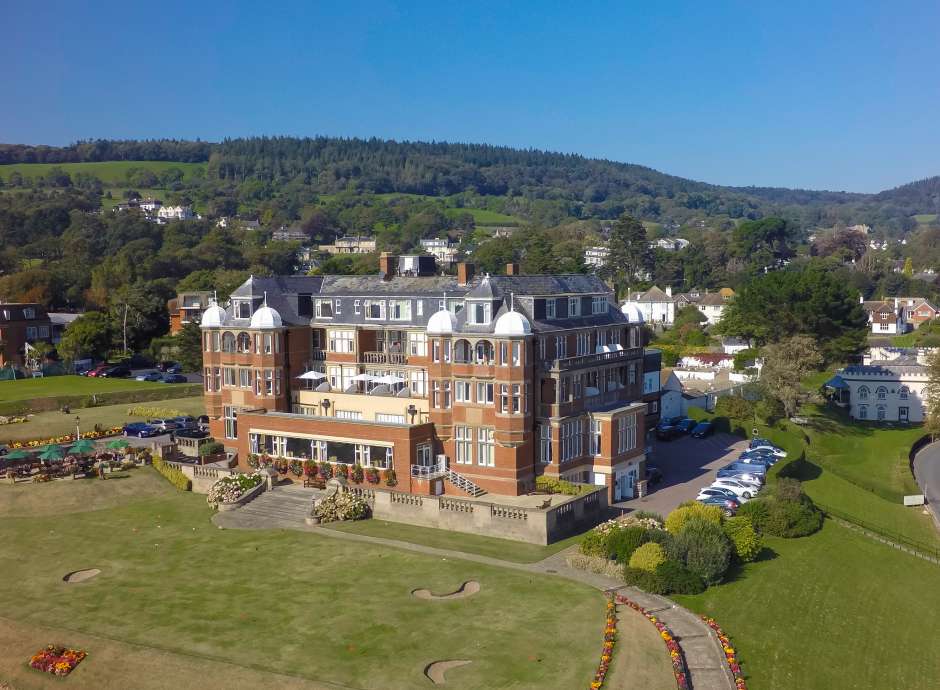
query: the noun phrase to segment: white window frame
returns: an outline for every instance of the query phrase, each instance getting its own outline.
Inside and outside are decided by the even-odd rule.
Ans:
[[[568,318],[581,316],[581,297],[568,297]]]
[[[458,425],[455,429],[456,462],[462,465],[473,464],[473,428],[468,426]]]
[[[482,427],[477,429],[477,465],[485,467],[493,467],[495,464],[495,430],[490,427]]]
[[[315,317],[318,318],[329,319],[333,318],[333,303],[332,299],[317,299],[315,302]]]
[[[555,319],[557,311],[557,304],[555,298],[547,298],[545,301],[545,309],[546,319]]]

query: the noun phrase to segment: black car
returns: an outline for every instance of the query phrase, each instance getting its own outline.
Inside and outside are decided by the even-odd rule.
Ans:
[[[166,373],[178,373],[170,370],[179,366],[176,362],[170,361],[164,361],[157,364],[156,368],[160,371]]]
[[[662,441],[669,441],[681,436],[681,433],[676,426],[662,423],[662,422],[656,426],[655,430],[656,438]]]
[[[188,381],[184,375],[176,373],[168,373],[164,374],[160,382],[165,383],[185,383]]]
[[[691,433],[691,436],[697,438],[704,438],[714,433],[714,425],[710,422],[701,422],[694,427]]]
[[[126,378],[131,376],[131,372],[130,368],[124,365],[118,365],[102,371],[99,375],[99,377],[108,378]]]
[[[682,433],[690,433],[694,429],[697,424],[696,420],[686,418],[676,423],[676,428]]]

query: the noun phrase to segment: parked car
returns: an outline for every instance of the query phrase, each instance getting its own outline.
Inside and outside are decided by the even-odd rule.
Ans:
[[[164,383],[186,383],[187,381],[186,377],[180,374],[169,373],[163,375],[160,381]]]
[[[163,376],[158,372],[154,371],[138,375],[136,378],[137,381],[148,382],[155,382],[160,380]]]
[[[159,419],[148,420],[148,424],[152,427],[156,429],[161,433],[166,433],[171,431],[175,431],[180,427],[171,419]]]
[[[197,427],[197,422],[195,418],[191,416],[179,416],[173,417],[170,421],[176,423],[179,429],[187,430],[196,429]]]
[[[701,488],[695,500],[701,500],[705,498],[718,496],[732,499],[740,501],[742,500],[732,491],[719,487],[710,486]]]
[[[691,436],[697,438],[704,438],[714,433],[714,425],[710,422],[701,422],[694,427],[691,432]]]
[[[768,469],[774,465],[775,461],[767,456],[758,456],[743,454],[738,458],[737,462],[756,465],[762,465]]]
[[[662,482],[663,478],[661,470],[655,466],[651,466],[647,465],[646,469],[647,479],[649,485],[654,485]]]
[[[737,463],[733,462],[718,470],[717,475],[718,478],[731,478],[751,482],[756,482],[763,485],[766,477],[766,468],[759,465],[751,465],[744,463]]]
[[[783,458],[787,457],[787,452],[781,448],[764,439],[756,438],[749,443],[749,450],[768,452],[779,458]]]
[[[159,435],[161,432],[148,424],[143,422],[135,422],[124,425],[123,429],[124,436],[135,436],[143,438]]]
[[[160,371],[166,373],[170,373],[169,369],[179,365],[173,361],[163,361],[158,363],[156,368]]]
[[[694,429],[697,423],[694,419],[685,418],[676,423],[676,427],[680,432],[685,434],[690,433]]]
[[[664,424],[662,422],[656,426],[655,430],[656,438],[662,441],[670,441],[682,435],[676,426],[669,424]]]
[[[107,378],[126,378],[131,376],[131,372],[130,368],[124,365],[119,365],[102,370],[98,375],[98,377]]]
[[[748,449],[742,452],[742,456],[766,458],[771,461],[776,463],[781,457],[767,449],[759,448],[757,449]]]
[[[695,499],[700,503],[707,505],[715,505],[722,509],[725,515],[730,517],[736,514],[740,504],[737,500],[723,496],[710,496],[700,499]]]
[[[749,499],[757,495],[761,488],[759,483],[745,481],[740,479],[726,477],[717,479],[711,484],[715,487],[725,488],[746,499]]]
[[[206,415],[201,415],[196,420],[198,429],[205,431],[208,431],[209,427],[209,417]]]
[[[103,372],[111,368],[111,364],[100,364],[88,370],[84,375],[90,377],[96,377],[100,376]]]

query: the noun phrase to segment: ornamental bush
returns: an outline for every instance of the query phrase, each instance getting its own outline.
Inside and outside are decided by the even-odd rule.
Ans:
[[[633,553],[629,560],[629,568],[635,569],[645,570],[652,573],[666,560],[665,552],[662,546],[654,542],[647,542],[638,547]]]
[[[763,546],[761,537],[753,528],[750,518],[737,516],[726,520],[723,527],[725,533],[731,541],[736,557],[743,562],[750,562],[756,559]]]
[[[535,482],[536,490],[553,494],[559,493],[567,495],[579,495],[580,489],[577,485],[570,482],[552,477],[542,475],[537,477]]]
[[[314,508],[314,515],[319,518],[321,522],[327,522],[349,520],[358,520],[367,517],[369,508],[365,501],[349,492],[339,492],[319,501]]]
[[[682,562],[692,572],[701,577],[706,584],[713,584],[721,581],[730,564],[733,546],[721,526],[701,517],[694,517],[685,523],[682,529],[676,536],[671,556]]]
[[[200,457],[204,457],[212,455],[220,454],[224,452],[224,445],[216,441],[212,440],[200,446],[198,452]]]
[[[658,594],[665,594],[669,593],[665,590],[663,580],[655,573],[640,569],[624,567],[624,580],[626,584],[634,586],[649,593]]]
[[[769,506],[772,499],[768,498],[755,498],[741,505],[738,510],[736,516],[738,518],[747,518],[750,522],[752,527],[758,534],[764,531],[769,514]]]
[[[707,589],[701,577],[692,572],[681,563],[670,559],[665,561],[657,567],[656,574],[660,586],[666,594],[676,593],[681,594],[698,594]]]
[[[686,523],[695,518],[698,518],[711,523],[719,527],[723,517],[721,509],[716,506],[708,506],[694,501],[690,501],[682,504],[671,512],[665,519],[665,526],[668,531],[673,534],[678,534],[682,530]]]
[[[609,556],[608,545],[608,534],[600,532],[595,529],[588,532],[582,539],[579,545],[579,550],[581,554],[588,556],[607,558]]]
[[[774,497],[780,501],[798,501],[803,494],[801,482],[792,478],[779,478],[774,487]]]
[[[770,503],[768,516],[765,527],[767,533],[784,538],[792,538],[806,536],[819,530],[822,526],[823,516],[808,497],[804,495],[797,501],[787,501],[775,500]]]
[[[244,496],[247,492],[261,484],[265,478],[262,474],[256,473],[254,474],[237,474],[221,478],[212,485],[207,495],[207,503],[214,505],[233,502]]]
[[[612,531],[608,538],[608,557],[614,558],[618,563],[625,564],[629,563],[631,557],[636,549],[643,544],[649,541],[649,530],[640,526],[634,526]]]

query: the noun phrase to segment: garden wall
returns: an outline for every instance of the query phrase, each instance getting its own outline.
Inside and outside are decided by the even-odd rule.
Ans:
[[[350,491],[365,499],[370,504],[373,518],[389,521],[545,545],[586,530],[607,518],[607,488],[602,487],[567,501],[559,506],[542,509],[441,496],[419,495],[376,488],[354,488]]]

